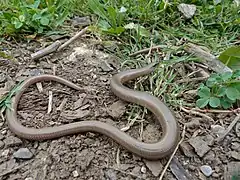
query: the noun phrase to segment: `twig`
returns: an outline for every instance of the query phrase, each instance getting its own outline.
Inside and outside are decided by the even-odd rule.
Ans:
[[[88,28],[89,27],[86,27],[83,29],[71,38],[63,44],[56,50],[59,51],[60,51],[70,44],[82,35],[85,34]]]
[[[215,138],[215,142],[219,143],[220,142],[221,142],[232,129],[235,125],[240,119],[240,114],[237,114],[237,116],[235,118],[228,127],[224,134],[216,139]]]
[[[156,50],[160,49],[162,46],[160,45],[156,46],[155,46],[148,48],[143,49],[135,52],[129,55],[131,57],[136,56],[140,54],[144,54],[149,53]]]
[[[218,73],[228,72],[232,72],[232,70],[226,66],[213,55],[208,52],[205,51],[198,46],[191,43],[188,43],[184,49],[186,51],[195,55],[204,61],[204,63],[206,63],[209,68]]]
[[[53,75],[56,75],[56,70],[57,68],[55,64],[54,64],[52,68],[53,68]]]
[[[6,106],[5,106],[1,108],[0,113],[1,117],[3,121],[4,122],[5,122],[5,118],[3,114],[6,109]]]
[[[180,107],[180,109],[187,113],[192,114],[198,115],[204,117],[209,120],[212,121],[214,121],[212,118],[204,114],[193,110],[194,109],[188,110],[182,107]]]
[[[31,55],[32,60],[36,60],[55,51],[58,49],[61,44],[61,43],[58,39],[57,41],[45,48],[32,54]]]
[[[221,110],[209,109],[205,109],[201,110],[203,109],[193,108],[192,110],[205,113],[235,113],[240,112],[240,108],[235,109],[231,110]]]
[[[43,92],[42,82],[41,84],[41,82],[37,82],[36,84],[37,88],[40,93]]]
[[[17,170],[25,166],[31,162],[33,161],[29,161],[27,162],[26,162],[16,167],[3,172],[0,174],[0,177],[4,176],[15,171],[16,170]]]
[[[172,154],[163,170],[160,176],[159,180],[162,180],[165,173],[173,158],[179,147],[179,146],[183,141],[185,137],[185,134],[186,130],[185,132],[186,127],[184,124],[183,130],[181,136],[182,137],[180,141],[178,143]]]
[[[52,100],[53,96],[52,91],[49,91],[49,96],[48,109],[47,114],[49,114],[51,112],[52,108]]]
[[[64,98],[60,105],[58,105],[60,106],[55,109],[58,111],[62,111],[62,110],[66,103],[68,99],[69,98]]]
[[[183,79],[176,81],[178,83],[183,83],[187,82],[200,81],[205,80],[209,77],[196,77],[198,78],[194,78],[188,79],[189,78]]]
[[[116,161],[118,168],[120,165],[120,149],[118,147],[116,157]]]

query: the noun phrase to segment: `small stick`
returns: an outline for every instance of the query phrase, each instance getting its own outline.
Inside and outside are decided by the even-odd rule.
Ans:
[[[185,78],[187,79],[182,79],[175,82],[179,83],[184,83],[188,82],[199,81],[205,80],[209,77],[196,77],[198,78],[193,78],[189,79]]]
[[[42,84],[43,83],[40,82],[36,83],[37,88],[40,93],[44,91],[43,90]]]
[[[135,52],[129,55],[131,57],[136,56],[140,54],[144,54],[149,53],[156,50],[160,49],[162,46],[160,45],[156,46],[155,46],[148,48],[143,49]]]
[[[1,108],[0,113],[1,117],[3,121],[4,123],[5,121],[5,119],[3,114],[6,109],[6,106],[5,106]]]
[[[68,98],[64,98],[60,105],[58,105],[60,106],[55,109],[58,111],[62,111],[63,108],[67,102]]]
[[[116,157],[116,161],[118,168],[120,165],[120,149],[118,147]]]
[[[57,68],[55,64],[54,64],[52,68],[53,68],[53,75],[56,75],[56,70]]]
[[[188,110],[182,107],[180,107],[181,109],[182,110],[187,113],[192,114],[198,115],[204,117],[209,120],[212,121],[214,121],[212,118],[204,114],[193,110],[194,109]]]
[[[84,34],[85,34],[88,28],[89,27],[86,27],[83,29],[71,38],[63,44],[57,49],[57,51],[61,51],[63,49],[78,38]]]
[[[49,114],[51,112],[52,108],[52,100],[53,96],[52,91],[49,91],[49,98],[48,109],[47,114]]]
[[[57,41],[47,47],[32,54],[31,55],[32,60],[36,60],[55,51],[58,49],[61,44],[61,43],[58,39]]]
[[[0,176],[1,177],[13,172],[27,165],[31,162],[34,162],[32,161],[28,161],[30,162],[26,162],[22,164],[11,169],[7,170],[6,171],[1,173]]]
[[[222,110],[208,109],[204,109],[204,110],[196,108],[193,108],[192,110],[201,112],[206,113],[235,113],[240,112],[240,108],[235,109],[231,110]]]
[[[221,142],[232,129],[240,119],[240,114],[237,114],[237,116],[235,118],[228,127],[224,134],[216,139],[215,138],[215,142],[219,143],[220,142]]]
[[[179,147],[179,146],[183,141],[185,137],[186,129],[185,131],[186,127],[184,124],[183,130],[181,136],[182,137],[180,141],[178,143],[172,154],[163,170],[160,176],[159,180],[162,180],[165,173],[173,158]]]

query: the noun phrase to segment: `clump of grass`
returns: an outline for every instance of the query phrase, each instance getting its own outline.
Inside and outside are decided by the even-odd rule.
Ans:
[[[42,0],[34,0],[36,1],[30,0],[26,1],[18,0],[12,0],[1,5],[5,7],[5,11],[0,11],[0,36],[12,36],[24,33],[27,34],[42,34],[50,30],[56,29],[58,27],[63,24],[63,23],[69,15],[70,11],[70,3],[66,0],[52,0],[48,1]]]
[[[0,97],[0,109],[2,114],[3,112],[6,108],[10,108],[11,103],[11,99],[15,94],[15,93],[19,91],[22,83],[22,81],[21,81],[13,87],[9,92],[5,94]]]

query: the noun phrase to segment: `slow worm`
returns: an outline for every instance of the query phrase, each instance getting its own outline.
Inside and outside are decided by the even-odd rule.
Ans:
[[[7,108],[6,113],[6,117],[9,128],[13,133],[22,138],[30,140],[46,140],[53,139],[68,135],[90,131],[106,135],[121,145],[129,151],[139,156],[150,160],[154,160],[162,158],[172,153],[176,146],[179,139],[179,128],[176,120],[170,109],[156,97],[146,92],[143,92],[130,89],[123,85],[126,81],[132,80],[140,76],[146,75],[150,73],[154,70],[154,65],[152,64],[145,67],[137,69],[133,69],[121,72],[113,76],[110,83],[111,88],[113,93],[121,99],[133,103],[143,106],[150,110],[156,117],[162,128],[162,135],[160,140],[155,143],[148,143],[139,141],[133,138],[126,133],[109,124],[97,121],[84,121],[67,124],[54,127],[47,127],[39,129],[24,127],[17,118],[17,109],[19,101],[26,88],[27,88],[31,85],[41,81],[55,81],[80,91],[84,91],[82,88],[60,77],[51,75],[42,75],[29,78],[22,83],[20,89],[11,100],[11,108]]]

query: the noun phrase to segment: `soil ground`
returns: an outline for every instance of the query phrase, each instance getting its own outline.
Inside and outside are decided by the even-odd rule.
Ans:
[[[30,61],[30,54],[41,48],[40,44],[32,42],[28,43],[12,43],[6,46],[5,50],[13,53],[18,62],[2,59],[0,68],[2,89],[7,81],[17,82],[31,76],[42,74],[55,74],[84,88],[86,92],[80,92],[55,82],[42,82],[43,91],[39,92],[35,84],[28,88],[22,97],[18,107],[18,118],[25,126],[38,128],[54,126],[85,120],[97,120],[112,124],[120,129],[128,125],[125,112],[129,110],[128,103],[122,101],[111,92],[109,84],[112,75],[121,70],[118,59],[100,51],[94,50],[90,39],[82,38],[63,51],[45,57],[36,62]],[[5,122],[1,119],[0,124],[0,179],[7,180],[24,180],[62,179],[113,180],[142,179],[157,180],[167,162],[169,157],[164,158],[158,161],[151,162],[134,155],[126,150],[109,138],[100,134],[88,132],[45,141],[30,141],[19,138],[12,133]],[[192,179],[231,179],[226,175],[234,168],[239,167],[240,154],[239,123],[226,137],[221,144],[212,144],[213,140],[226,129],[235,117],[234,113],[207,113],[215,122],[197,116],[173,110],[180,125],[187,123],[185,139],[178,150],[173,161],[165,174],[164,179],[169,180],[175,180],[178,172],[193,176]],[[157,141],[161,136],[161,129],[150,114],[145,120],[142,134],[139,133],[142,125],[137,123],[126,132],[134,137],[149,142]],[[52,111],[48,114],[48,104],[49,90],[53,95]],[[205,165],[211,167],[211,176],[207,177],[200,169]],[[26,147],[25,154],[17,154],[18,150]],[[66,102],[62,109],[58,110],[62,102]],[[177,171],[176,167],[184,168]]]

